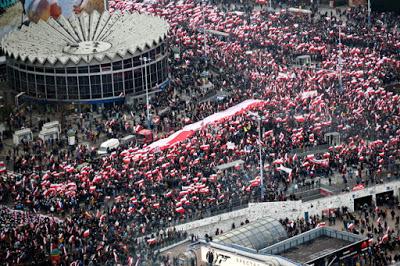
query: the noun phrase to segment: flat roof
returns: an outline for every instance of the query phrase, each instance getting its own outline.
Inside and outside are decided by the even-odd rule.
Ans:
[[[327,227],[322,227],[320,228],[316,228],[280,242],[263,249],[259,252],[262,254],[278,255],[302,263],[306,263],[331,254],[345,247],[359,243],[366,240],[367,238],[363,236],[344,231],[339,231],[335,229]]]
[[[339,239],[333,238],[326,236],[321,236],[316,239],[309,241],[278,254],[276,254],[297,262],[304,263],[311,261],[318,258],[332,253],[342,248],[352,244],[352,242]]]

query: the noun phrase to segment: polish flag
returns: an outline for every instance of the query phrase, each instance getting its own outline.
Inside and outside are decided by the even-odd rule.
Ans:
[[[83,237],[85,238],[89,237],[90,233],[90,231],[88,228],[87,230],[83,232]]]
[[[184,208],[180,207],[178,207],[177,209],[176,207],[176,212],[181,214],[185,213],[185,212]]]
[[[348,224],[347,228],[350,232],[351,231],[353,230],[355,226],[354,223],[349,223],[351,224]]]
[[[326,223],[325,222],[321,222],[317,224],[316,228],[326,227]]]

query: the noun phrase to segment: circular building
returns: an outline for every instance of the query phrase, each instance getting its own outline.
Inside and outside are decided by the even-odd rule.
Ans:
[[[127,96],[140,97],[146,95],[146,88],[150,94],[159,91],[168,81],[168,75],[167,50],[165,42],[169,26],[165,20],[157,17],[135,13],[99,13],[95,11],[91,14],[83,13],[78,16],[73,15],[68,19],[62,16],[56,20],[52,18],[25,26],[20,30],[9,34],[3,38],[1,45],[7,57],[7,75],[11,89],[17,94],[22,92],[24,97],[39,101],[51,102],[88,103],[93,104],[120,101]]]

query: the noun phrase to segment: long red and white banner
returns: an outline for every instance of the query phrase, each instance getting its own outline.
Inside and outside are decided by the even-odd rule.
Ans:
[[[154,142],[147,147],[151,150],[156,149],[160,149],[162,150],[172,146],[189,138],[197,131],[201,129],[210,124],[222,121],[233,116],[237,115],[241,113],[263,105],[266,101],[251,99],[242,102],[223,111],[214,114],[209,116],[202,120],[192,124],[187,125],[180,130],[174,133],[168,137]]]

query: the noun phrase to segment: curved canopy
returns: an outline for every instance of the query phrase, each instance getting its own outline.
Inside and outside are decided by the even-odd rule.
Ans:
[[[226,233],[216,237],[213,242],[228,244],[233,244],[252,249],[257,250],[257,251],[276,243],[288,238],[287,237],[287,233],[283,226],[281,225],[279,221],[274,219],[270,217],[268,217],[250,223],[245,225]]]

